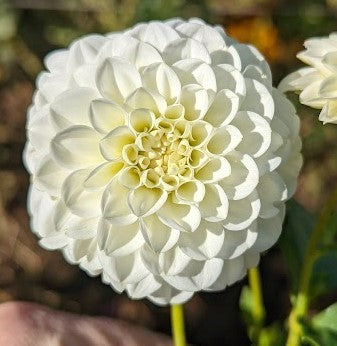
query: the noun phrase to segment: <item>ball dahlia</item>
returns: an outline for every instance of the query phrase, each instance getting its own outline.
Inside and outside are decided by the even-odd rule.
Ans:
[[[295,91],[300,92],[299,98],[301,103],[321,110],[319,118],[323,123],[333,123],[337,124],[337,33],[331,33],[328,37],[312,38],[305,41],[304,46],[307,49],[297,54],[298,58],[310,66],[302,68],[288,75],[280,84],[279,89],[284,92],[289,91]]]
[[[127,30],[106,35],[91,35],[80,38],[68,48],[51,53],[44,59],[48,72],[42,72],[37,81],[37,90],[28,113],[27,131],[28,139],[24,155],[27,168],[31,174],[31,185],[28,202],[33,232],[38,234],[42,246],[49,249],[61,249],[68,262],[76,263],[91,275],[101,274],[103,280],[119,292],[125,290],[132,299],[147,298],[159,305],[183,303],[199,290],[221,290],[245,276],[247,269],[257,265],[260,253],[272,246],[280,235],[286,201],[294,192],[301,162],[298,118],[293,107],[279,91],[273,88],[269,66],[259,52],[252,46],[239,43],[227,36],[220,27],[212,27],[197,19],[186,21],[175,19],[170,21],[143,23]]]

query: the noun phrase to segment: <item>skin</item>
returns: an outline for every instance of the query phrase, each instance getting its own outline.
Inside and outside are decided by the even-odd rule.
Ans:
[[[171,340],[167,337],[121,321],[109,318],[84,316],[53,310],[37,304],[21,302],[8,302],[0,305],[0,345],[15,346],[103,346],[139,346],[144,345],[165,346],[172,345]]]

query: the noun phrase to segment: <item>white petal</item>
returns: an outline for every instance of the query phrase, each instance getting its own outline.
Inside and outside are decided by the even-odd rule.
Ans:
[[[149,110],[142,108],[134,110],[130,113],[129,118],[130,127],[136,132],[146,132],[150,131],[153,127],[155,122],[155,117],[154,113]]]
[[[37,163],[36,171],[35,173],[34,182],[39,189],[47,190],[51,195],[58,195],[61,187],[64,180],[68,174],[68,172],[58,165],[50,156],[51,155],[46,155],[42,160]]]
[[[277,172],[273,172],[260,177],[260,181],[257,187],[257,191],[259,195],[261,200],[261,204],[260,217],[265,218],[269,218],[274,216],[280,212],[278,207],[281,203],[281,201],[284,201],[289,198],[288,193],[287,187],[285,183],[281,177]]]
[[[38,190],[33,186],[31,186],[28,193],[28,213],[32,216],[31,223],[31,227],[33,232],[38,234],[41,237],[49,237],[57,235],[57,231],[55,228],[54,219],[55,211],[58,200],[53,198],[46,193]]]
[[[155,63],[162,62],[163,59],[157,49],[149,44],[148,44],[130,36],[121,34],[117,34],[100,52],[98,60],[102,60],[112,56],[119,57],[128,61],[138,69],[140,69],[145,66]]]
[[[243,153],[250,155],[255,158],[259,157],[267,151],[270,146],[271,142],[271,135],[272,131],[269,124],[263,117],[256,113],[250,111],[246,112],[244,111],[240,111],[233,120],[232,124],[238,128],[239,128],[243,136],[242,140],[238,146],[237,150]]]
[[[56,71],[58,72],[63,70],[67,60],[69,53],[69,51],[65,49],[58,49],[47,54],[44,59],[44,63],[49,71],[52,72]]]
[[[269,90],[261,83],[256,80],[245,78],[246,88],[246,95],[241,105],[240,106],[240,110],[252,111],[262,116],[268,120],[273,118],[275,110],[274,100]]]
[[[241,133],[238,128],[231,125],[226,125],[228,126],[218,128],[214,133],[211,138],[207,145],[207,149],[213,154],[221,155],[225,155],[235,149],[241,141],[243,137]]]
[[[154,276],[151,274],[146,277],[140,281],[136,284],[131,284],[127,285],[126,289],[129,296],[133,299],[141,299],[146,297],[150,295],[162,286],[157,280],[155,280]]]
[[[138,187],[140,183],[140,171],[138,167],[132,166],[128,166],[130,167],[125,167],[120,173],[118,177],[118,180],[120,184],[129,189],[134,189]]]
[[[319,109],[323,107],[326,102],[320,95],[320,90],[322,82],[322,80],[318,80],[310,84],[304,88],[300,95],[299,99],[301,103],[309,106],[314,108],[318,108]]]
[[[126,126],[119,126],[113,130],[109,133],[100,141],[99,146],[103,156],[108,160],[117,160],[121,158],[124,146],[135,142],[135,137],[131,130]]]
[[[29,118],[27,124],[27,135],[32,146],[41,152],[41,151],[48,152],[51,139],[55,136],[56,132],[53,128],[50,117],[51,118],[48,106],[45,106],[37,111],[31,107],[28,112],[28,115],[33,114]]]
[[[126,188],[119,183],[115,178],[104,192],[102,200],[103,217],[109,220],[113,224],[117,226],[124,225],[129,225],[135,222],[139,218],[135,215],[134,215],[128,206],[127,201],[127,196],[130,190]]]
[[[145,108],[157,114],[162,114],[166,111],[167,104],[164,98],[159,94],[154,91],[150,91],[144,88],[139,88],[134,91],[126,100],[126,105],[131,109]]]
[[[298,70],[292,73],[291,73],[282,80],[279,85],[278,88],[281,92],[291,91],[302,90],[307,86],[309,85],[318,79],[320,80],[319,75],[315,69],[311,67],[306,67]]]
[[[97,239],[98,247],[102,250],[109,256],[124,256],[129,255],[133,253],[137,250],[144,244],[144,240],[138,222],[132,223],[134,224],[124,226],[120,225],[119,226],[113,225],[107,220],[102,219],[100,222],[98,229]]]
[[[96,79],[95,81],[96,73],[96,65],[94,64],[86,64],[77,68],[73,74],[73,78],[76,83],[79,87],[86,87],[94,89],[98,89],[96,87]]]
[[[167,64],[171,65],[179,60],[193,58],[201,60],[207,63],[211,62],[210,56],[207,50],[203,44],[195,40],[188,38],[181,38],[172,42],[164,49],[163,54],[164,59]]]
[[[238,96],[228,89],[225,89],[218,92],[204,117],[204,119],[216,127],[224,126],[228,124],[232,121],[236,114],[239,108],[239,103],[240,101]]]
[[[151,45],[144,42],[138,42],[135,44],[130,44],[126,46],[124,51],[120,56],[127,59],[134,65],[139,69],[143,67],[151,64],[158,63],[162,62],[163,60],[160,54],[155,47],[151,46]]]
[[[230,200],[228,214],[224,227],[230,230],[236,231],[237,230],[241,230],[250,226],[257,217],[259,213],[261,205],[261,202],[256,193],[252,193],[252,194],[245,198],[240,200]]]
[[[225,260],[222,267],[221,273],[219,274],[217,280],[206,290],[212,291],[216,291],[223,290],[226,286],[230,285],[239,280],[245,275],[241,274],[243,273],[245,269],[245,265],[244,261],[243,256],[241,256],[234,259],[229,260]]]
[[[188,203],[197,203],[203,200],[203,199],[205,195],[205,188],[204,184],[199,181],[189,181],[180,185],[178,189],[177,189],[175,193],[177,198]]]
[[[99,147],[100,135],[90,127],[78,125],[80,126],[73,126],[59,133],[52,139],[51,146],[51,152],[55,160],[61,165],[67,168],[78,169],[103,162],[103,158],[100,152]]]
[[[92,170],[84,182],[84,187],[87,188],[98,188],[106,186],[115,175],[119,173],[119,171],[123,168],[124,164],[125,163],[119,162],[106,162],[108,163],[104,163]]]
[[[140,253],[138,251],[129,255],[116,257],[110,257],[100,253],[100,259],[103,268],[112,280],[124,284],[134,284],[140,281],[146,277],[149,273],[145,266],[144,266],[140,257]]]
[[[268,81],[272,79],[270,69],[268,64],[264,58],[261,54],[254,46],[240,43],[234,43],[228,50],[232,52],[237,52],[237,55],[233,54],[234,58],[237,56],[240,61],[236,61],[235,58],[234,64],[240,65],[242,72],[246,66],[251,65],[255,65],[259,67],[264,73],[268,77]]]
[[[50,250],[62,249],[63,248],[68,244],[69,240],[70,239],[66,236],[62,234],[63,235],[59,235],[48,237],[43,238],[39,240],[39,245],[43,248]]]
[[[74,215],[71,219],[68,220],[67,224],[67,228],[65,234],[69,237],[75,239],[75,240],[90,239],[96,236],[97,230],[98,218],[94,217],[95,218],[90,218],[78,217]]]
[[[231,259],[231,260],[240,256],[244,253],[255,244],[258,236],[258,232],[256,230],[256,223],[253,223],[250,228],[238,231],[232,231],[226,230],[225,232],[223,245],[217,256],[226,259]]]
[[[185,290],[190,291],[196,291],[206,289],[212,285],[216,281],[220,274],[223,266],[223,261],[217,258],[213,258],[204,262],[203,268],[200,271],[200,272],[193,276],[177,276],[179,275],[171,276],[163,276],[164,280],[177,289]]]
[[[197,207],[191,205],[179,204],[173,203],[170,197],[166,201],[164,205],[157,211],[157,215],[162,222],[168,226],[178,230],[183,231],[192,232],[199,226],[201,218],[200,213]]]
[[[246,268],[248,269],[257,267],[259,263],[260,258],[260,254],[257,252],[253,250],[249,250],[242,256],[244,256],[244,260]]]
[[[245,78],[256,80],[265,85],[268,89],[271,88],[271,80],[269,80],[267,75],[265,74],[264,73],[260,67],[253,65],[249,65],[244,69],[243,73],[242,73]]]
[[[205,196],[203,200],[199,203],[199,207],[201,214],[202,218],[212,222],[215,222],[226,219],[228,212],[228,200],[226,195],[223,190],[219,185],[215,184],[206,184],[205,187]]]
[[[160,63],[158,64],[153,64],[145,68],[142,74],[143,84],[145,88],[155,91],[162,95],[169,104],[173,103],[176,100],[180,93],[181,85],[178,77],[174,71],[169,66],[164,63]]]
[[[158,188],[146,188],[145,186],[141,186],[136,189],[131,191],[128,196],[127,200],[129,207],[136,216],[141,217],[145,217],[150,215],[158,211],[162,206],[165,202],[167,198],[167,192]]]
[[[206,90],[196,84],[189,84],[191,85],[186,85],[182,88],[180,96],[180,103],[184,106],[185,110],[185,118],[190,121],[203,118],[208,108],[209,104],[208,94]]]
[[[223,228],[221,223],[207,222],[203,220],[198,228],[195,232],[191,233],[181,233],[179,240],[179,248],[187,255],[192,258],[196,260],[204,260],[212,258],[216,256],[219,252],[224,243],[225,235]]]
[[[333,76],[326,78],[321,84],[319,93],[321,97],[326,98],[336,99],[337,95],[337,88],[336,90],[337,84],[337,77],[333,75]]]
[[[225,43],[221,35],[212,27],[208,25],[196,23],[182,23],[175,28],[180,33],[186,36],[194,39],[204,44],[208,51],[211,52],[217,49],[224,47]]]
[[[188,292],[174,289],[174,288],[166,283],[163,283],[162,287],[148,297],[149,300],[160,306],[164,306],[170,304],[182,304],[186,303],[189,299],[191,299],[194,293],[195,292]]]
[[[87,178],[91,170],[85,169],[77,170],[67,177],[63,184],[62,189],[62,196],[63,200],[66,205],[75,215],[88,217],[92,216],[92,217],[100,215],[100,205],[102,193],[103,192],[97,191],[86,190],[84,186],[84,182]]]
[[[197,148],[198,148],[204,145],[208,140],[211,136],[213,129],[213,127],[207,122],[199,120],[193,122],[190,130],[189,143],[192,147]]]
[[[251,194],[256,187],[259,181],[259,169],[257,165],[250,155],[242,155],[237,152],[234,152],[226,156],[231,166],[231,175],[225,178],[221,181],[219,183],[223,188],[230,199],[236,200],[244,198]]]
[[[96,99],[91,102],[90,109],[90,120],[93,127],[99,132],[105,134],[111,131],[119,126],[125,125],[127,114],[124,109],[115,103],[112,102],[105,99]]]
[[[237,69],[231,64],[227,64],[222,62],[222,63],[213,67],[214,73],[216,77],[217,90],[219,91],[223,89],[227,89],[230,90],[236,94],[242,95],[246,95],[246,85],[245,80],[241,72]]]
[[[203,88],[207,90],[208,89],[215,91],[217,90],[216,79],[215,73],[211,67],[206,63],[197,59],[186,59],[184,60],[180,60],[174,63],[172,67],[179,77],[180,80],[183,85],[192,84],[199,84]]]
[[[68,124],[68,126],[75,125],[89,125],[89,108],[90,104],[93,99],[97,98],[98,94],[94,89],[88,88],[84,88],[78,87],[66,91],[57,96],[55,100],[50,104],[51,116],[52,120],[60,130],[64,128],[63,124]]]
[[[196,179],[201,181],[205,183],[211,183],[216,182],[223,179],[231,174],[231,169],[230,165],[227,160],[223,157],[219,156],[214,156],[216,157],[211,158],[207,163],[196,172],[195,177]]]
[[[109,99],[118,103],[123,103],[126,97],[131,94],[134,90],[142,86],[141,78],[135,66],[128,62],[122,59],[118,58],[108,58],[98,67],[96,77],[96,83],[99,90],[103,96]]]
[[[158,21],[155,21],[148,24],[140,25],[138,28],[137,33],[133,33],[132,35],[140,40],[148,43],[155,47],[161,51],[170,43],[180,38],[176,31],[169,26],[162,23]]]
[[[163,273],[170,276],[174,276],[182,273],[189,266],[192,261],[192,259],[183,252],[178,246],[164,253],[159,254],[159,262]],[[200,264],[199,267],[194,272],[195,275],[200,268]],[[202,262],[201,265],[202,267]]]
[[[285,212],[284,206],[281,211],[273,218],[266,219],[258,218],[258,235],[257,239],[252,248],[252,249],[256,251],[261,252],[265,251],[275,244],[281,233],[282,229],[282,223],[284,218]]]
[[[337,122],[337,102],[335,101],[329,101],[323,108],[319,116],[319,120],[323,122],[323,124],[330,123],[332,123],[336,124]]]
[[[153,214],[145,218],[142,218],[140,223],[143,236],[148,245],[157,253],[163,253],[171,249],[177,242],[179,238],[180,231],[171,228],[161,222],[155,214]]]
[[[39,96],[40,100],[44,99],[45,102],[50,103],[54,100],[56,96],[60,95],[67,88],[68,80],[63,73],[54,74],[43,72],[37,76],[36,84],[41,93]]]

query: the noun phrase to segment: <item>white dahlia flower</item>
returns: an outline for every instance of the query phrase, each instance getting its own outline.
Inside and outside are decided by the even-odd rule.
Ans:
[[[260,253],[272,246],[280,235],[286,201],[294,192],[301,162],[298,118],[293,107],[280,92],[273,88],[269,66],[255,47],[238,43],[227,36],[221,28],[207,25],[197,18],[187,21],[175,19],[170,21],[143,23],[125,31],[105,35],[91,35],[78,39],[67,49],[57,51],[46,57],[45,63],[48,71],[40,73],[33,104],[29,110],[27,128],[28,140],[25,152],[25,163],[31,174],[31,187],[29,195],[29,208],[34,232],[41,238],[41,245],[49,249],[61,249],[69,262],[78,264],[91,275],[102,274],[102,279],[119,292],[125,290],[132,299],[147,298],[159,305],[183,303],[199,290],[218,291],[244,277],[247,269],[257,265]]]
[[[290,74],[280,83],[279,88],[282,92],[291,91],[295,91],[300,92],[299,99],[302,104],[318,109],[322,109],[318,118],[324,123],[333,123],[337,124],[337,33],[331,33],[328,37],[316,38],[312,38],[305,41],[304,46],[306,50],[300,52],[296,55],[302,61],[311,66],[302,68]]]

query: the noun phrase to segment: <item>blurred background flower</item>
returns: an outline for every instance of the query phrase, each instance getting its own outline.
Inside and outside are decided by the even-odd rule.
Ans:
[[[301,66],[295,55],[303,48],[302,44],[307,37],[322,36],[336,30],[337,1],[333,0],[175,0],[171,1],[155,0],[0,0],[0,302],[17,299],[24,299],[75,312],[106,315],[125,319],[164,332],[169,332],[169,310],[154,307],[145,301],[131,302],[125,295],[117,296],[98,279],[92,279],[75,267],[68,265],[59,253],[45,251],[38,246],[36,237],[30,233],[26,211],[26,194],[28,183],[28,176],[22,165],[21,156],[25,138],[25,116],[34,88],[34,80],[42,67],[42,58],[51,50],[66,46],[76,37],[91,32],[103,33],[128,27],[137,22],[176,16],[187,17],[198,16],[212,23],[218,23],[226,27],[229,34],[244,42],[255,44],[266,57],[272,68],[275,86],[287,74]],[[297,109],[301,116],[305,163],[302,172],[296,198],[312,211],[318,210],[337,178],[337,145],[334,125],[323,125],[316,120],[319,112],[297,104]],[[197,295],[186,306],[188,340],[192,343],[202,345],[250,345],[237,307],[242,283],[238,283],[223,293]],[[289,310],[289,276],[279,250],[276,246],[262,258],[262,274],[264,284],[268,283],[268,290],[264,290],[267,310],[267,323],[271,325],[283,321]],[[337,290],[327,300],[318,300],[313,308],[325,306],[337,298]],[[297,96],[293,95],[292,100],[297,103]]]

